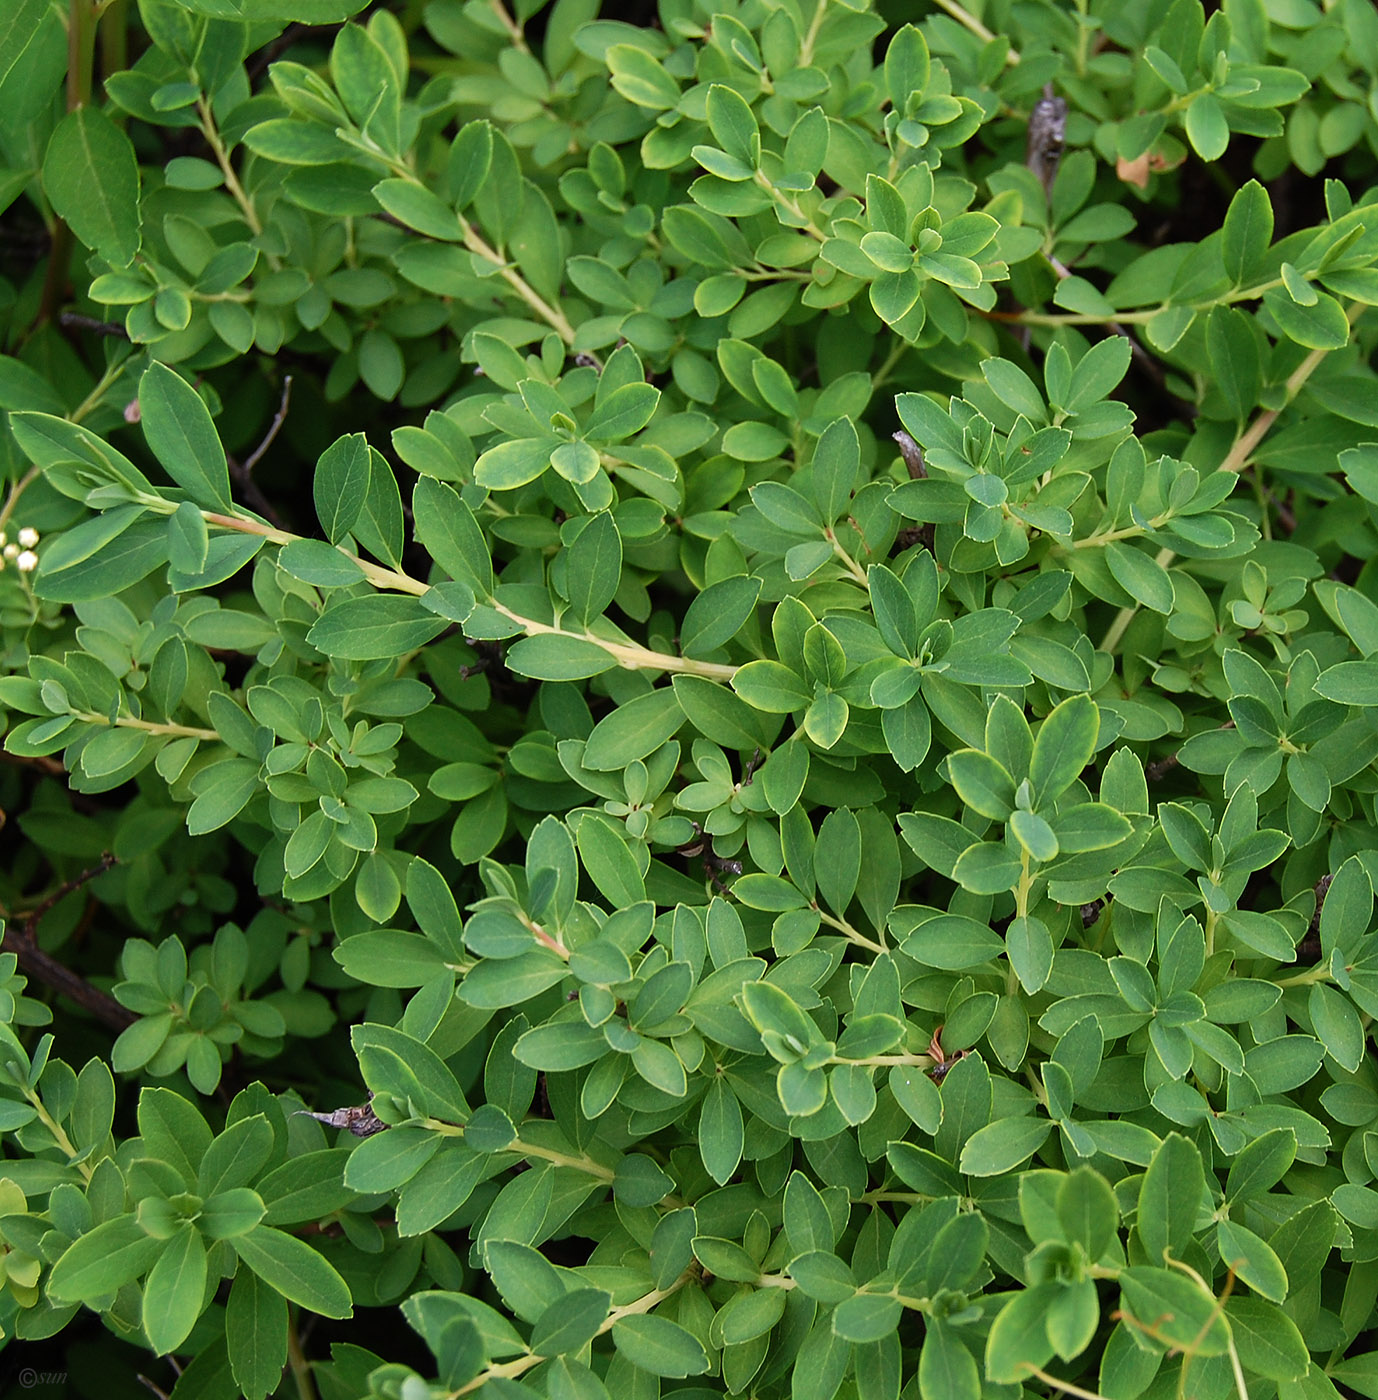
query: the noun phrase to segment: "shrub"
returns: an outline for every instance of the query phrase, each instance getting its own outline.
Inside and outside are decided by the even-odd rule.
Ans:
[[[14,1363],[64,1356],[74,1394],[145,1394],[126,1373],[179,1400],[298,1396],[862,1400],[1378,1395],[1369,1329],[1378,1292],[1378,1084],[1366,1040],[1377,1009],[1378,397],[1369,306],[1378,300],[1374,11],[1361,0],[1116,0],[870,9],[864,0],[682,0],[599,19],[597,0],[438,0],[359,15],[362,0],[138,0],[13,0],[0,24],[0,193],[6,227],[3,625],[8,928],[0,968],[0,1317]]]

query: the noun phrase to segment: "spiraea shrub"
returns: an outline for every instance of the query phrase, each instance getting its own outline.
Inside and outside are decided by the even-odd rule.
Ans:
[[[1182,1400],[1378,1398],[1378,1078],[1368,1035],[1378,1010],[1378,376],[1378,14],[1367,0],[660,0],[659,5],[537,0],[7,0],[0,15],[0,472],[5,942],[0,968],[0,1315],[6,1385],[99,1398],[482,1400]]]

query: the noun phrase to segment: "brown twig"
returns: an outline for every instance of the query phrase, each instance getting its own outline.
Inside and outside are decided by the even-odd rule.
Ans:
[[[31,910],[26,912],[24,922],[24,933],[31,941],[36,938],[37,925],[41,918],[67,896],[103,874],[119,862],[111,852],[104,852],[95,866],[86,869],[63,883],[51,894]]]
[[[1333,874],[1325,873],[1317,882],[1314,888],[1316,906],[1306,934],[1297,946],[1297,957],[1299,961],[1315,962],[1319,960],[1324,950],[1320,935],[1320,925],[1324,903],[1333,878]]]
[[[67,881],[39,904],[25,913],[22,925],[12,924],[5,931],[2,950],[16,954],[19,967],[59,993],[66,996],[111,1028],[122,1031],[137,1019],[133,1013],[38,946],[36,939],[37,925],[42,916],[63,899],[118,863],[112,854],[105,853],[98,864]]]
[[[283,522],[252,476],[252,471],[280,432],[288,412],[293,379],[291,375],[284,376],[280,405],[263,439],[243,463],[227,457],[228,464],[239,492],[245,503],[257,514],[280,528]]]
[[[928,475],[921,447],[907,431],[900,430],[891,434],[892,438],[898,445],[909,476],[913,480],[926,479]],[[934,547],[934,526],[930,523],[902,528],[896,536],[894,548],[901,553],[918,544],[932,554]]]
[[[116,322],[104,321],[77,313],[69,312],[62,312],[59,318],[60,325],[66,329],[82,330],[103,336],[128,340],[129,336],[125,326]]]
[[[892,434],[892,438],[898,445],[909,475],[912,480],[925,479],[928,475],[921,447],[907,431],[900,430]]]
[[[243,463],[243,471],[246,475],[251,472],[278,434],[285,420],[289,408],[292,382],[292,375],[284,376],[280,405],[263,439],[258,446]]]
[[[0,752],[0,761],[17,766],[25,766],[35,768],[44,773],[55,776],[64,776],[66,771],[60,762],[48,756],[25,756],[17,755],[6,752]]]

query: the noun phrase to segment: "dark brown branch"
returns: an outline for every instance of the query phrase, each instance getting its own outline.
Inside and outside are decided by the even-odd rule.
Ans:
[[[32,941],[36,938],[37,926],[42,917],[66,897],[106,872],[119,862],[113,854],[105,851],[96,865],[82,871],[77,875],[64,882],[52,893],[36,906],[25,913],[24,928],[25,936]]]
[[[243,463],[242,470],[246,476],[251,472],[278,434],[285,420],[289,407],[292,383],[292,375],[284,376],[280,405],[265,436],[258,446]]]
[[[60,325],[66,329],[82,330],[103,336],[128,340],[127,330],[122,324],[100,320],[73,312],[62,312],[59,318]]]
[[[909,433],[902,429],[892,434],[892,439],[897,443],[911,479],[925,479],[927,475],[922,449]]]
[[[281,519],[252,476],[252,470],[272,444],[285,422],[290,402],[292,375],[284,376],[280,405],[264,437],[243,464],[231,457],[227,461],[238,492],[249,508],[275,526],[282,527]]]
[[[1317,882],[1314,888],[1316,906],[1306,935],[1297,946],[1297,961],[1315,963],[1320,959],[1324,950],[1320,935],[1320,925],[1324,903],[1333,878],[1333,874],[1325,873]]]
[[[36,939],[37,926],[42,917],[62,900],[114,866],[117,862],[113,854],[105,853],[97,864],[63,883],[51,894],[24,915],[22,926],[12,924],[4,933],[3,950],[15,953],[20,968],[84,1008],[113,1029],[123,1030],[137,1018],[106,993],[98,989],[38,946]]]
[[[118,863],[113,855],[106,853],[98,864],[67,881],[32,910],[26,912],[22,926],[11,924],[4,933],[3,951],[14,953],[22,970],[73,1001],[112,1029],[122,1031],[137,1019],[129,1010],[38,946],[35,935],[39,919],[60,901]]]

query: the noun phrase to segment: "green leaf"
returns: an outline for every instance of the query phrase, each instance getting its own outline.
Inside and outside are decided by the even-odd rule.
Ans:
[[[1242,285],[1265,256],[1272,239],[1274,218],[1268,191],[1256,180],[1251,179],[1233,196],[1224,220],[1221,250],[1226,272],[1236,286]]]
[[[576,1288],[550,1303],[536,1321],[531,1338],[531,1350],[539,1356],[553,1356],[578,1351],[598,1333],[607,1317],[611,1301],[610,1295],[602,1290],[590,1288]]]
[[[667,1318],[651,1315],[635,1315],[620,1319],[612,1328],[612,1336],[617,1352],[634,1366],[657,1376],[668,1378],[683,1378],[706,1373],[711,1365],[708,1355],[697,1338],[683,1327]]]
[[[247,1268],[236,1273],[225,1311],[225,1333],[232,1375],[246,1400],[263,1400],[280,1382],[287,1359],[288,1341],[288,1305],[283,1295]]]
[[[317,515],[330,543],[336,544],[353,530],[364,508],[370,479],[370,453],[364,434],[354,433],[336,440],[318,459],[313,482],[313,493]]]
[[[903,924],[898,922],[903,915],[903,910],[897,910],[891,921],[891,928],[899,938],[902,950],[906,955],[927,966],[952,971],[977,966],[1000,956],[1004,949],[1003,940],[987,926],[965,915],[942,914],[926,920],[905,933]]]
[[[1367,660],[1342,662],[1325,670],[1314,684],[1317,694],[1336,703],[1370,707],[1378,703],[1378,662]]]
[[[1186,133],[1193,148],[1202,159],[1209,162],[1217,161],[1224,153],[1229,143],[1229,127],[1220,101],[1210,93],[1202,93],[1195,98],[1187,108],[1185,118]]]
[[[926,1327],[918,1370],[920,1393],[928,1400],[977,1400],[982,1394],[980,1378],[975,1359],[960,1339],[959,1330],[936,1317]]]
[[[170,477],[199,504],[212,510],[233,511],[226,457],[211,416],[200,396],[181,376],[157,362],[144,372],[138,388],[142,427],[150,448]]]
[[[714,84],[708,88],[706,111],[707,120],[715,140],[729,154],[754,169],[760,155],[760,135],[756,120],[748,104],[735,90],[722,84]]]
[[[732,685],[737,694],[750,705],[767,713],[776,714],[792,713],[809,705],[813,697],[802,678],[781,663],[768,660],[748,662],[737,670],[732,680]]]
[[[48,1291],[57,1301],[75,1303],[97,1300],[114,1293],[125,1284],[145,1273],[162,1254],[167,1242],[146,1235],[133,1215],[119,1215],[98,1225],[67,1248],[54,1265],[48,1283]]]
[[[893,1333],[902,1314],[902,1306],[896,1298],[858,1293],[836,1306],[832,1314],[832,1327],[835,1334],[850,1341],[862,1343],[877,1341]]]
[[[1194,1231],[1205,1182],[1200,1152],[1192,1142],[1176,1133],[1169,1133],[1156,1151],[1145,1175],[1138,1206],[1138,1231],[1149,1258],[1156,1262],[1167,1256],[1180,1260]]]
[[[427,609],[414,597],[392,594],[374,594],[345,599],[333,604],[322,613],[306,636],[310,643],[329,656],[349,660],[373,660],[399,656],[423,646],[446,628],[446,622]]]
[[[130,264],[140,249],[141,227],[138,169],[133,145],[123,130],[101,109],[85,104],[66,114],[51,133],[43,159],[43,189],[57,214],[64,219],[77,238],[115,268]]]
[[[813,495],[824,520],[831,523],[846,513],[855,488],[860,467],[860,445],[855,428],[849,419],[841,418],[828,425],[820,437],[815,450],[811,468]]]
[[[606,609],[617,590],[621,578],[623,551],[621,538],[611,514],[605,511],[591,517],[566,554],[566,592],[575,616],[586,626]]]
[[[168,560],[169,542],[166,522],[135,518],[143,514],[139,507],[117,507],[103,516],[83,523],[42,553],[34,587],[38,596],[56,602],[82,603],[113,596],[132,586]],[[71,537],[79,536],[84,558],[68,563],[62,546],[79,543]],[[86,529],[110,520],[103,530],[85,534]],[[85,553],[100,533],[107,537]]]
[[[1252,318],[1237,309],[1218,306],[1212,309],[1206,324],[1207,351],[1215,369],[1218,385],[1227,407],[1237,422],[1242,423],[1251,412],[1262,390],[1263,369]],[[1107,559],[1118,582],[1127,589],[1131,586],[1117,573],[1107,550]],[[1170,611],[1171,603],[1167,609],[1153,605],[1156,611]]]
[[[336,1270],[321,1254],[299,1239],[280,1230],[260,1225],[246,1235],[235,1238],[231,1242],[241,1261],[281,1295],[311,1312],[333,1318],[346,1318],[352,1314],[353,1304],[349,1288]]]
[[[619,772],[637,759],[644,759],[675,735],[685,722],[685,714],[672,687],[663,687],[627,700],[595,725],[584,749],[583,762],[587,768],[601,772]]]
[[[725,1185],[731,1178],[740,1162],[744,1145],[744,1123],[740,1103],[723,1077],[716,1077],[705,1095],[700,1115],[698,1139],[700,1154],[706,1170],[719,1186]]]
[[[1098,1261],[1114,1237],[1119,1223],[1119,1208],[1113,1192],[1104,1178],[1092,1168],[1083,1166],[1072,1171],[1064,1180],[1058,1191],[1056,1206],[1058,1220],[1067,1239],[1080,1243],[1092,1262]]]
[[[149,1343],[158,1355],[167,1355],[181,1346],[201,1313],[207,1274],[207,1254],[200,1235],[191,1225],[184,1225],[170,1241],[151,1270],[144,1286],[143,1303],[143,1326]]]
[[[685,613],[680,630],[680,646],[686,656],[704,657],[723,646],[738,634],[751,616],[761,591],[761,579],[754,577],[737,576],[723,579],[709,586],[694,597]]]
[[[524,638],[509,649],[506,659],[508,667],[518,674],[540,680],[561,681],[577,680],[600,674],[617,666],[617,659],[607,650],[592,642],[570,636],[545,634]]]
[[[1040,805],[1054,801],[1075,781],[1094,756],[1099,733],[1100,721],[1098,705],[1088,696],[1072,696],[1056,706],[1041,725],[1035,738],[1029,772],[1036,803]]]
[[[1141,1326],[1155,1327],[1155,1337],[1170,1346],[1189,1348],[1203,1357],[1225,1354],[1230,1338],[1229,1328],[1217,1309],[1216,1300],[1193,1280],[1176,1270],[1135,1266],[1121,1271],[1119,1278],[1125,1310]]]
[[[453,578],[470,584],[478,596],[486,598],[491,595],[493,587],[492,565],[487,544],[470,508],[451,487],[428,476],[419,476],[413,495],[413,513],[418,541],[426,548],[435,562]]]
[[[1152,610],[1166,615],[1172,612],[1175,596],[1172,580],[1166,569],[1142,550],[1121,541],[1113,541],[1105,547],[1106,564],[1115,581],[1134,598]]]
[[[971,809],[992,820],[1003,820],[1008,818],[1013,807],[1015,786],[1012,776],[993,758],[977,750],[967,749],[951,753],[947,759],[948,775],[961,800]]]
[[[1247,1370],[1281,1383],[1298,1380],[1306,1373],[1310,1362],[1307,1346],[1293,1319],[1272,1303],[1260,1299],[1235,1295],[1226,1304],[1226,1317],[1240,1361]],[[1335,1378],[1343,1380],[1342,1370],[1335,1370]]]
[[[616,831],[611,823],[597,816],[589,816],[578,826],[577,841],[580,858],[593,883],[615,909],[627,908],[646,899],[646,892],[640,869],[627,843]]]
[[[1226,1199],[1231,1202],[1246,1200],[1252,1196],[1263,1194],[1280,1181],[1295,1160],[1297,1149],[1296,1135],[1290,1128],[1279,1127],[1262,1134],[1246,1145],[1231,1161],[1225,1192]]]
[[[1285,1269],[1272,1249],[1256,1234],[1235,1221],[1226,1219],[1217,1224],[1217,1242],[1221,1259],[1253,1292],[1277,1302],[1283,1302],[1288,1292],[1288,1281]]]
[[[1269,288],[1263,295],[1263,304],[1283,335],[1297,344],[1311,349],[1330,350],[1342,348],[1349,341],[1350,327],[1343,309],[1336,299],[1324,293],[1319,294],[1316,302],[1308,307],[1300,305],[1284,292]]]
[[[1011,1171],[1038,1151],[1055,1126],[1047,1119],[1023,1117],[1000,1120],[986,1125],[975,1132],[963,1146],[959,1166],[961,1171],[970,1176],[984,1177],[995,1176]]]
[[[1047,1335],[1046,1312],[1059,1291],[1059,1285],[1043,1282],[1020,1292],[998,1312],[987,1339],[985,1366],[987,1378],[998,1383],[1012,1383],[1026,1378],[1031,1367],[1043,1368],[1053,1355],[1053,1346]]]

